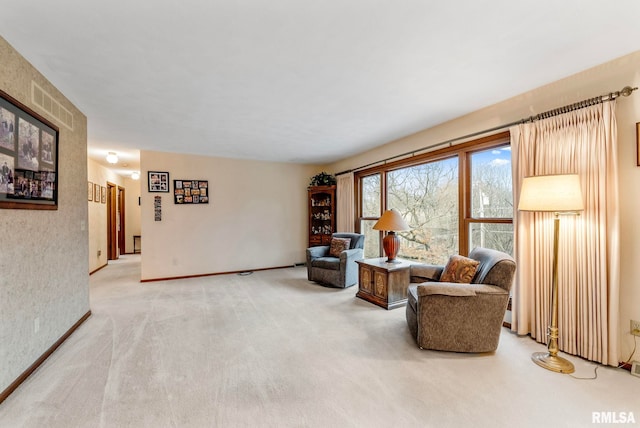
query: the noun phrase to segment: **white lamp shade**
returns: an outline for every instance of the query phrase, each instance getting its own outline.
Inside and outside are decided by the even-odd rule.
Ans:
[[[525,177],[522,184],[518,209],[522,211],[546,211],[551,212],[582,211],[584,207],[579,177],[577,174],[564,174],[560,175],[550,175]]]
[[[400,231],[409,230],[410,228],[399,213],[399,212],[394,209],[385,211],[378,221],[372,228],[376,230],[389,231]]]

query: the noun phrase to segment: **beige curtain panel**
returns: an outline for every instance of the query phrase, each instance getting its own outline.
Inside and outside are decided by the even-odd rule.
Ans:
[[[558,260],[559,312],[558,322],[560,350],[608,365],[618,365],[617,342],[619,279],[619,207],[617,163],[617,129],[615,117],[615,100],[542,120],[510,127],[514,186],[514,201],[518,201],[523,178],[529,176],[576,173],[580,176],[585,208],[579,216],[561,215]],[[553,250],[553,213],[533,212],[519,212],[514,212],[515,247],[514,254],[518,264],[512,309],[512,330],[522,335],[529,334],[539,342],[546,343],[547,326],[550,322],[550,302]]]
[[[337,232],[354,232],[355,221],[354,192],[354,173],[348,173],[337,176]]]

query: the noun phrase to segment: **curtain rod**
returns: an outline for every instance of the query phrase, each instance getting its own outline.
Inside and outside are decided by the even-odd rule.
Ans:
[[[451,146],[454,142],[500,130],[516,125],[539,120],[545,119],[569,112],[588,107],[608,101],[611,101],[621,96],[630,96],[633,92],[639,88],[636,87],[625,86],[622,90],[602,95],[544,112],[509,123],[487,129],[451,139],[390,157],[351,169],[336,173],[336,176],[350,173],[392,160],[415,154],[415,153],[435,148],[440,146],[447,145]]]

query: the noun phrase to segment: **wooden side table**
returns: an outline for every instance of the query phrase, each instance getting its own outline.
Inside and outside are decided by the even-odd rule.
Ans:
[[[359,289],[356,296],[389,310],[406,305],[407,301],[407,289],[410,282],[410,262],[397,259],[400,263],[386,263],[387,257],[381,258],[367,259],[356,261],[359,266]]]

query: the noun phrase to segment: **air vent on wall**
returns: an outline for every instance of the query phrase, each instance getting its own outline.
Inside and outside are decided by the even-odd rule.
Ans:
[[[49,113],[63,125],[73,131],[73,115],[65,108],[54,99],[47,92],[34,82],[32,80],[32,101],[38,106],[42,108]]]

